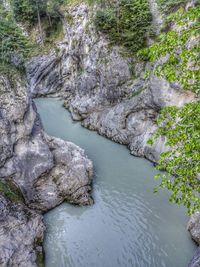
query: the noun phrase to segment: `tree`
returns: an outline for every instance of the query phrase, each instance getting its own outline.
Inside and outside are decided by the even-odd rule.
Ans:
[[[60,10],[61,3],[62,5],[64,1],[62,0],[48,0],[47,3],[47,7],[46,14],[48,18],[50,26],[51,26],[52,28],[53,24],[52,20],[57,21],[59,21],[63,16]]]
[[[153,139],[150,139],[148,143],[151,144],[160,136],[165,136],[167,141],[166,145],[170,148],[167,152],[162,153],[156,169],[162,170],[166,170],[171,177],[170,179],[165,173],[161,173],[155,177],[163,179],[158,187],[165,188],[171,191],[170,201],[174,203],[185,205],[188,210],[189,215],[200,210],[200,200],[199,196],[200,190],[200,182],[199,178],[200,170],[200,126],[199,122],[200,114],[200,101],[186,104],[181,108],[173,107],[167,107],[162,110],[157,122],[159,127]]]
[[[18,55],[18,56],[23,58],[27,55],[29,51],[30,45],[27,38],[24,35],[22,31],[18,26],[13,18],[12,12],[8,11],[10,10],[5,7],[3,0],[0,3],[0,59],[1,63],[5,63],[5,62],[9,63],[12,61],[12,57]]]
[[[38,22],[38,15],[39,13],[40,18],[46,14],[47,2],[47,0],[10,0],[13,2],[11,2],[13,10],[14,18],[15,16],[16,21],[24,22],[28,22],[31,24]]]
[[[38,22],[40,35],[42,46],[44,43],[44,41],[42,28],[41,24],[40,9],[40,5],[38,0],[36,0],[37,15]]]
[[[120,45],[124,46],[129,52],[133,54],[146,45],[146,36],[150,29],[152,17],[149,6],[149,2],[146,0],[121,0],[114,4],[106,2],[106,7],[103,7],[97,11],[94,21],[97,29],[98,30],[106,34],[109,38],[111,42]]]

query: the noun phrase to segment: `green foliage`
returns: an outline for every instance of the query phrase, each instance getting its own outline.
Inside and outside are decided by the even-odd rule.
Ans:
[[[63,39],[64,32],[63,31],[63,25],[61,21],[59,21],[56,23],[52,23],[51,27],[49,24],[46,17],[46,19],[42,21],[43,31],[45,31],[46,35],[44,41],[44,45],[42,46],[39,44],[34,43],[30,52],[29,57],[35,57],[33,56],[48,54],[53,48],[57,54],[59,52],[59,48],[56,47],[55,42],[56,42]],[[36,37],[32,36],[33,42],[34,42],[34,38]]]
[[[11,0],[12,7],[13,9],[13,13],[16,20],[22,22],[27,22],[32,25],[38,21],[38,14],[41,18],[48,17],[50,20],[55,19],[53,20],[58,19],[62,16],[60,12],[60,7],[64,2],[64,0]],[[51,25],[51,20],[50,23]]]
[[[94,21],[97,29],[107,35],[110,39],[111,43],[121,45],[128,49],[129,52],[134,53],[140,49],[145,46],[146,40],[146,36],[150,28],[152,18],[149,7],[149,4],[147,0],[120,0],[118,6],[113,4],[112,5],[108,5],[104,8],[98,10]]]
[[[161,11],[166,14],[166,13],[168,14],[174,12],[179,8],[181,7],[179,6],[183,6],[185,5],[187,1],[185,0],[158,0],[158,4]]]
[[[18,57],[19,61],[21,61],[21,66],[23,69],[23,61],[28,57],[39,54],[39,52],[45,53],[51,49],[54,45],[55,40],[61,39],[63,36],[63,29],[61,19],[62,15],[59,9],[64,0],[45,0],[41,1],[37,0],[11,0],[11,8],[13,12],[4,9],[4,5],[0,3],[0,42],[1,46],[0,57],[0,65],[4,65],[6,63],[12,63],[13,56]],[[25,23],[25,27],[30,26],[37,22],[40,24],[39,31],[40,29],[40,35],[43,45],[36,44],[34,34],[28,37],[23,33],[22,29],[18,26],[16,21],[23,23]],[[32,27],[29,27],[30,32]],[[29,40],[31,39],[32,43]]]
[[[44,258],[43,252],[37,252],[37,256],[36,261],[38,267],[45,267]]]
[[[3,62],[0,61],[0,74],[2,74],[7,77],[11,84],[11,86],[13,89],[17,88],[17,81],[21,80],[21,85],[24,86],[25,86],[25,82],[26,84],[24,77],[24,69],[22,68],[17,67],[9,63]],[[1,94],[4,92],[0,91],[0,95]]]
[[[47,0],[47,4],[46,11],[47,13],[50,17],[55,19],[56,17],[57,19],[61,17],[60,8],[60,7],[64,2],[64,0]]]
[[[0,44],[1,48],[0,53],[0,61],[1,63],[10,62],[13,55],[17,53],[22,59],[26,57],[28,54],[31,46],[27,38],[23,33],[21,29],[18,26],[13,19],[11,14],[2,7],[4,6],[0,6]]]
[[[179,82],[183,89],[194,91],[196,94],[200,94],[200,43],[197,39],[200,37],[200,33],[199,29],[200,25],[199,21],[200,13],[200,7],[196,7],[194,8],[190,8],[187,12],[182,8],[173,14],[168,17],[168,23],[173,23],[177,26],[173,30],[163,33],[159,36],[159,40],[150,47],[144,49],[137,54],[143,58],[152,62],[158,62],[154,71],[155,75],[167,78],[168,82]],[[165,58],[164,63],[159,63],[160,58]]]
[[[170,147],[168,151],[161,154],[161,157],[157,166],[157,169],[162,170],[166,170],[172,178],[170,179],[163,173],[159,174],[156,178],[161,178],[162,181],[159,187],[166,188],[171,191],[170,201],[174,203],[181,204],[187,207],[189,215],[200,209],[200,200],[199,196],[200,190],[200,181],[198,176],[200,172],[200,101],[187,104],[181,108],[173,107],[167,107],[163,109],[157,122],[158,122],[159,127],[154,137],[149,140],[149,144],[151,144],[160,136],[166,137],[166,145]],[[159,190],[157,187],[155,191]]]
[[[45,14],[47,6],[46,0],[12,0],[11,2],[15,19],[18,21],[23,22],[35,23],[37,20],[37,12],[39,8],[40,15],[41,15]]]
[[[104,33],[108,33],[111,35],[115,35],[116,33],[117,24],[117,20],[115,12],[116,11],[112,8],[108,8],[104,10],[98,10],[96,14],[95,20],[95,24],[98,30],[102,31]]]

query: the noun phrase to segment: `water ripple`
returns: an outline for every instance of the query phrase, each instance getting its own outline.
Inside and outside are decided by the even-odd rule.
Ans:
[[[47,230],[45,241],[46,267],[186,267],[195,249],[194,245],[187,234],[185,229],[187,220],[183,209],[169,204],[167,200],[168,196],[164,193],[157,195],[152,194],[155,183],[152,177],[157,173],[148,161],[130,156],[126,148],[103,138],[81,127],[79,123],[72,123],[70,116],[61,106],[61,102],[54,99],[38,99],[36,103],[46,130],[49,134],[57,136],[76,143],[84,148],[89,156],[93,160],[95,168],[94,187],[94,193],[95,205],[91,207],[74,207],[68,204],[64,204],[45,215]]]

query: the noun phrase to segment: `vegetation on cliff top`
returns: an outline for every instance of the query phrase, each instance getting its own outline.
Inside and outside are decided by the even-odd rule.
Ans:
[[[54,45],[55,40],[62,38],[63,34],[62,21],[61,23],[62,15],[60,12],[60,5],[65,1],[61,0],[41,0],[43,1],[35,0],[11,0],[6,2],[0,0],[0,43],[1,47],[0,56],[0,65],[5,65],[9,63],[21,68],[24,62],[29,56],[36,55],[40,51],[49,51]],[[39,31],[39,36],[36,37],[35,35],[31,33],[31,29],[35,27],[37,24]],[[35,41],[39,38],[40,45]],[[22,30],[22,25],[27,30]],[[29,37],[27,34],[28,31]]]
[[[117,5],[109,2],[100,9],[97,10],[94,22],[98,31],[100,31],[108,36],[111,44],[117,44],[123,46],[128,49],[129,52],[134,53],[146,45],[146,39],[150,29],[152,17],[150,10],[149,3],[147,0],[120,0]]]
[[[27,37],[24,35],[22,31],[18,26],[13,18],[12,14],[6,10],[2,4],[0,2],[0,43],[1,47],[0,54],[0,63],[5,62],[7,63],[16,60],[16,53],[18,53],[18,58],[17,60],[21,61],[23,57],[24,58],[25,58],[30,50],[30,44]]]

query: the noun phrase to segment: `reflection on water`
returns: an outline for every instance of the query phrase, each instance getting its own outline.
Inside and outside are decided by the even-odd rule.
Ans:
[[[195,250],[195,246],[186,230],[186,224],[188,219],[185,215],[185,210],[181,208],[168,203],[166,192],[156,195],[152,192],[156,182],[152,179],[156,172],[151,163],[145,160],[131,156],[125,147],[114,143],[86,129],[82,128],[80,124],[71,120],[70,115],[62,106],[62,102],[55,99],[37,99],[36,104],[46,130],[51,135],[56,136],[75,143],[85,149],[88,156],[93,160],[95,170],[93,195],[96,203],[90,207],[77,207],[65,203],[48,213],[45,217],[47,232],[45,241],[46,267],[170,267],[186,267]]]

